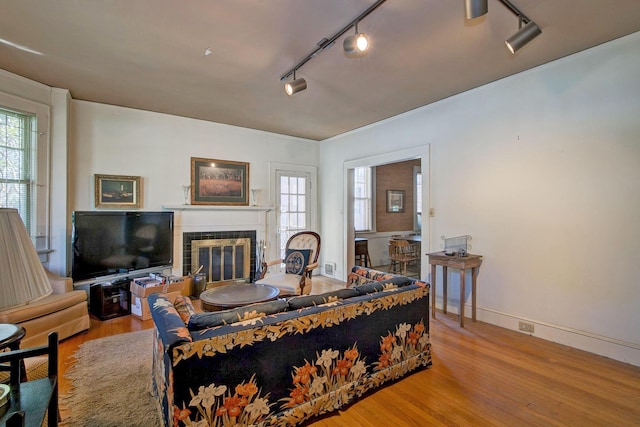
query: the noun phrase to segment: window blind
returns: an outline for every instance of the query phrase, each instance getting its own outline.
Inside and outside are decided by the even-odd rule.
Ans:
[[[32,230],[32,214],[35,207],[35,202],[34,198],[36,181],[35,173],[36,167],[36,116],[0,108],[0,207],[17,209],[28,230]]]

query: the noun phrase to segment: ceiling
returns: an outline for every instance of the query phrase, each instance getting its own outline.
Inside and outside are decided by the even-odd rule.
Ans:
[[[372,5],[375,0],[132,0],[55,0],[0,0],[0,39],[42,53],[36,54],[0,42],[0,68],[50,86],[68,89],[74,99],[154,111],[317,140],[322,140],[393,116],[640,30],[640,0],[510,0],[514,5],[539,25],[544,33],[515,55],[508,53],[503,42],[519,28],[516,16],[496,0],[489,0],[489,14],[465,23],[463,0],[389,0],[360,22],[359,31],[369,33],[373,45],[367,57],[347,59],[342,52],[343,37],[303,66],[296,75],[307,79],[308,89],[288,98],[279,78],[314,50],[319,40],[332,36]]]

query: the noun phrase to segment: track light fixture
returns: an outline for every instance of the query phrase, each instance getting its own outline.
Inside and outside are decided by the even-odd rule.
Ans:
[[[305,78],[296,79],[295,69],[293,72],[293,81],[287,82],[284,86],[286,94],[290,96],[306,89],[307,85]]]
[[[519,30],[513,35],[505,41],[506,46],[513,55],[543,32],[541,30],[534,22],[507,0],[498,0],[507,8],[518,17],[519,26]]]
[[[358,23],[355,24],[355,34],[349,36],[345,38],[343,44],[344,55],[350,58],[354,58],[364,56],[367,52],[370,45],[368,36],[366,34],[358,32]]]
[[[287,94],[291,95],[306,89],[307,85],[305,79],[295,79],[295,72],[310,60],[326,49],[334,45],[337,39],[346,33],[352,27],[356,27],[356,34],[346,38],[343,44],[345,55],[352,57],[362,56],[369,47],[369,40],[365,34],[358,33],[357,28],[357,24],[387,0],[377,0],[375,3],[335,34],[328,38],[324,38],[318,42],[315,49],[297,64],[280,76],[280,80],[284,81],[293,75],[293,81],[289,82],[285,85],[285,90]],[[351,39],[353,36],[353,48]],[[353,55],[349,52],[355,52]]]
[[[520,29],[513,35],[505,41],[506,46],[512,54],[514,54],[530,42],[535,38],[542,33],[541,29],[533,21],[529,21],[526,25],[522,26],[522,21],[520,21]]]
[[[488,0],[465,0],[465,18],[468,20],[474,19],[487,14],[488,10]]]

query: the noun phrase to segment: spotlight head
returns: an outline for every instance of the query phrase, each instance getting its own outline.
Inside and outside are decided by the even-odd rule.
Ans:
[[[344,53],[347,57],[351,58],[358,57],[365,55],[370,45],[369,40],[366,34],[362,33],[356,33],[345,38],[343,44]]]
[[[468,20],[474,19],[487,14],[488,10],[488,0],[465,0],[465,18]]]
[[[286,83],[285,83],[284,87],[286,94],[290,96],[306,89],[307,88],[307,84],[305,79],[303,78],[298,78],[300,79],[295,79]]]
[[[506,46],[512,54],[514,54],[538,36],[542,33],[541,29],[532,21],[531,21],[521,28],[513,35],[505,41]]]

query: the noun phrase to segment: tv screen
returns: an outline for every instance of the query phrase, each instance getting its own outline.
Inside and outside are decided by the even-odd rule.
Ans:
[[[72,277],[74,281],[93,279],[116,274],[128,273],[151,268],[172,266],[173,261],[173,212],[87,211],[74,211],[72,221],[73,225],[72,238]]]

